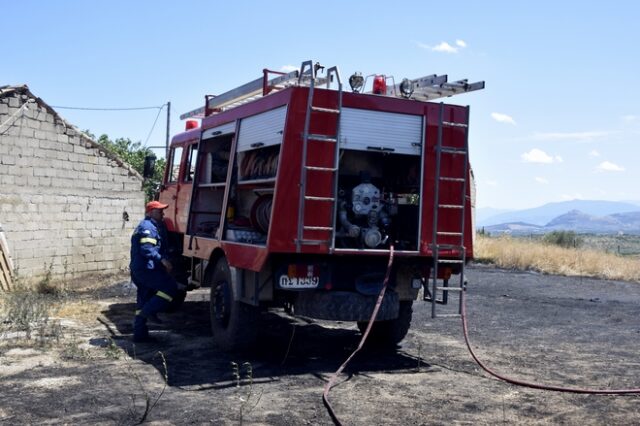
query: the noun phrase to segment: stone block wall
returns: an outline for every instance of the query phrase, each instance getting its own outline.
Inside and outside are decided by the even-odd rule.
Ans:
[[[136,224],[144,216],[144,194],[141,188],[142,178],[138,173],[64,120],[41,100],[34,97],[24,85],[11,92],[0,91],[0,221],[6,237],[18,279],[34,282],[50,274],[53,279],[78,279],[90,275],[124,272],[128,269],[130,237]]]

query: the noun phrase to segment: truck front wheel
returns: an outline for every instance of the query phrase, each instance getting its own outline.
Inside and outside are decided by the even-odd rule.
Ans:
[[[399,312],[398,318],[391,320],[374,322],[368,338],[369,342],[374,345],[386,348],[395,348],[399,342],[403,340],[409,330],[412,318],[412,309],[413,301],[400,301]],[[369,322],[357,322],[359,330],[364,333]]]
[[[237,351],[249,349],[255,342],[257,335],[257,327],[260,314],[258,308],[238,301],[234,301],[231,283],[231,274],[226,259],[222,258],[217,261],[213,270],[207,274],[211,285],[210,312],[211,325],[214,343],[221,349],[227,351]]]

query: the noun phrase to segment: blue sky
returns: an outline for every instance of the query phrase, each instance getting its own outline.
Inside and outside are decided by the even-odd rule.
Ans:
[[[32,91],[50,105],[107,108],[157,106],[172,101],[171,134],[179,132],[184,125],[177,116],[202,105],[204,94],[219,94],[261,76],[262,68],[281,70],[311,59],[329,66],[338,65],[344,77],[356,71],[393,75],[398,82],[404,77],[414,78],[435,73],[449,75],[450,79],[486,80],[486,90],[451,98],[448,102],[471,105],[471,159],[478,185],[478,207],[524,208],[571,199],[640,200],[640,167],[640,86],[636,83],[639,73],[640,3],[588,1],[578,3],[551,1],[457,2],[407,1],[396,4],[385,1],[262,2],[254,1],[72,1],[0,0],[3,22],[2,62],[0,84],[28,84]],[[159,110],[101,112],[58,109],[61,115],[80,128],[145,142]],[[147,145],[164,145],[167,113],[163,110]]]

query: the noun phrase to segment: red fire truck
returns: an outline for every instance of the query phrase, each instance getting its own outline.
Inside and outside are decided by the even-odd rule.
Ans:
[[[448,293],[464,291],[464,265],[473,255],[473,183],[468,156],[469,108],[429,101],[485,88],[483,82],[447,81],[447,75],[433,75],[397,83],[391,76],[353,74],[349,79],[350,90],[344,90],[338,69],[306,61],[297,72],[281,73],[263,69],[263,77],[218,96],[205,96],[205,106],[181,116],[188,130],[173,137],[159,200],[170,205],[165,214],[168,230],[177,243],[191,284],[210,287],[211,326],[215,343],[226,351],[245,348],[252,344],[260,327],[260,312],[270,308],[284,308],[288,313],[318,319],[357,322],[362,331],[367,325],[383,283],[392,246],[394,257],[387,288],[369,338],[394,346],[404,338],[410,326],[413,301],[419,297],[432,303],[432,316],[436,316],[436,303],[447,304]],[[459,284],[448,285],[452,274],[459,276]]]

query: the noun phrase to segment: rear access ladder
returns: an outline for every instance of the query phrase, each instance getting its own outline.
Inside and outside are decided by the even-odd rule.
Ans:
[[[440,107],[436,153],[436,161],[433,220],[433,241],[431,245],[433,257],[433,265],[429,279],[431,283],[427,282],[424,289],[424,300],[432,302],[432,318],[441,317],[460,317],[462,306],[462,297],[461,292],[465,290],[465,278],[464,269],[466,261],[465,240],[466,194],[469,170],[468,151],[468,137],[469,107],[466,108],[466,123],[449,122],[444,120],[444,104],[440,103]],[[441,172],[442,159],[447,156],[463,156],[464,166],[462,176],[443,176]],[[460,128],[464,130],[464,143],[462,147],[445,146],[443,142],[443,134],[446,127]],[[459,296],[458,310],[456,314],[436,314],[436,307],[439,303],[444,305],[448,303],[449,292],[457,292]],[[442,230],[439,221],[441,215],[454,210],[460,211],[459,228]],[[454,268],[459,270],[459,285],[449,287],[449,277],[442,278],[442,285],[438,285],[439,270],[446,267]],[[441,204],[441,197],[443,190],[458,195],[454,204]],[[438,241],[445,238],[455,243],[442,244]],[[441,255],[446,251],[446,257]]]
[[[305,78],[309,78],[309,89],[306,114],[303,135],[298,217],[298,223],[296,243],[296,251],[301,252],[303,245],[327,245],[332,251],[334,247],[336,222],[336,205],[338,177],[340,123],[340,116],[342,109],[342,85],[338,68],[334,66],[328,69],[326,73],[326,84],[328,89],[334,74],[338,88],[337,96],[338,100],[335,108],[320,107],[314,104],[314,90],[318,80],[316,76],[319,69],[323,68],[317,62],[314,66],[313,61],[307,61],[302,64],[299,80],[301,84]],[[331,145],[333,150],[333,164],[329,167],[310,164],[307,158],[309,143]],[[305,222],[305,212],[312,203],[331,203],[331,216],[328,222],[319,224],[312,224]],[[318,193],[318,188],[314,189],[315,193],[308,189],[308,176],[310,171],[318,173],[327,173],[331,175],[331,183],[330,194]],[[313,121],[327,114],[335,115],[335,124],[334,131],[329,134],[309,133],[313,127]],[[308,233],[329,235],[327,239],[310,238]]]

